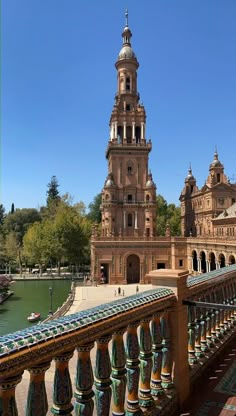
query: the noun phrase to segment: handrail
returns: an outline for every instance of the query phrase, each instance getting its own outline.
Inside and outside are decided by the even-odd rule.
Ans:
[[[75,298],[76,285],[75,282],[72,282],[70,292],[66,300],[62,305],[62,306],[57,309],[54,313],[49,315],[46,319],[45,319],[40,323],[45,323],[54,319],[56,319],[60,317],[65,315],[69,310],[73,303]]]
[[[236,276],[234,267],[227,267],[207,274],[195,281],[193,285],[188,285],[194,277],[189,277],[187,271],[174,270],[158,270],[154,272],[156,288],[70,315],[65,316],[0,337],[0,398],[4,416],[13,416],[17,414],[17,407],[15,389],[25,369],[30,373],[27,405],[27,414],[35,415],[35,405],[39,414],[44,416],[48,414],[48,394],[53,391],[50,403],[53,414],[63,414],[70,415],[73,409],[81,416],[93,416],[94,401],[93,397],[95,393],[96,412],[97,416],[108,416],[112,406],[112,414],[127,415],[135,414],[140,415],[146,412],[150,415],[158,414],[170,416],[189,396],[191,386],[196,379],[235,335],[236,331],[236,314],[231,310],[221,310],[218,304],[233,304],[236,294]],[[50,391],[46,390],[45,375],[54,358],[55,368],[53,387]],[[75,375],[74,399],[72,399],[72,389],[69,366],[69,360],[73,357],[77,362],[72,365]],[[183,304],[183,301],[195,301],[195,306]],[[212,308],[216,303],[217,309]]]

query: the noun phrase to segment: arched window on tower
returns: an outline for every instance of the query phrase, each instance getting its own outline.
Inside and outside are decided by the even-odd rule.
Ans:
[[[123,126],[118,126],[117,132],[118,138],[118,143],[121,144],[123,143]]]
[[[129,91],[130,91],[130,77],[127,77],[126,80],[126,90]]]
[[[128,227],[132,227],[132,215],[130,212],[128,215],[128,219],[127,217],[128,221]]]
[[[135,133],[136,139],[136,143],[140,143],[141,135],[141,129],[138,125],[136,128],[135,126]]]
[[[221,182],[220,181],[220,173],[217,173],[217,183]]]
[[[128,126],[127,125],[126,133],[127,143],[131,144],[132,142],[132,127]]]

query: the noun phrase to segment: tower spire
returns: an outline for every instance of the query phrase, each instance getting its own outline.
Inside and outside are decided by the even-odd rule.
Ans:
[[[128,9],[126,9],[125,14],[125,22],[126,22],[125,26],[128,27]]]

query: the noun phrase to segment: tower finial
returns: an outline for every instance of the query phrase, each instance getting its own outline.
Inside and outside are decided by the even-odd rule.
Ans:
[[[128,27],[128,9],[126,9],[125,13],[126,27]]]

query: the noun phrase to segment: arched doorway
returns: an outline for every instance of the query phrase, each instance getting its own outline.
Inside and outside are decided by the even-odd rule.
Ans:
[[[139,283],[140,281],[140,261],[138,256],[136,255],[129,255],[127,259],[127,283],[130,284],[135,283]]]
[[[229,265],[234,264],[235,264],[235,257],[232,255],[230,255],[229,258]]]
[[[201,262],[201,271],[202,273],[206,273],[206,255],[204,251],[203,250],[200,254]]]
[[[225,256],[221,253],[219,256],[219,260],[220,268],[226,267],[225,266]]]
[[[192,263],[193,271],[198,271],[198,267],[197,254],[195,250],[192,252]]]
[[[210,271],[216,270],[215,254],[212,252],[209,254],[210,267]]]

